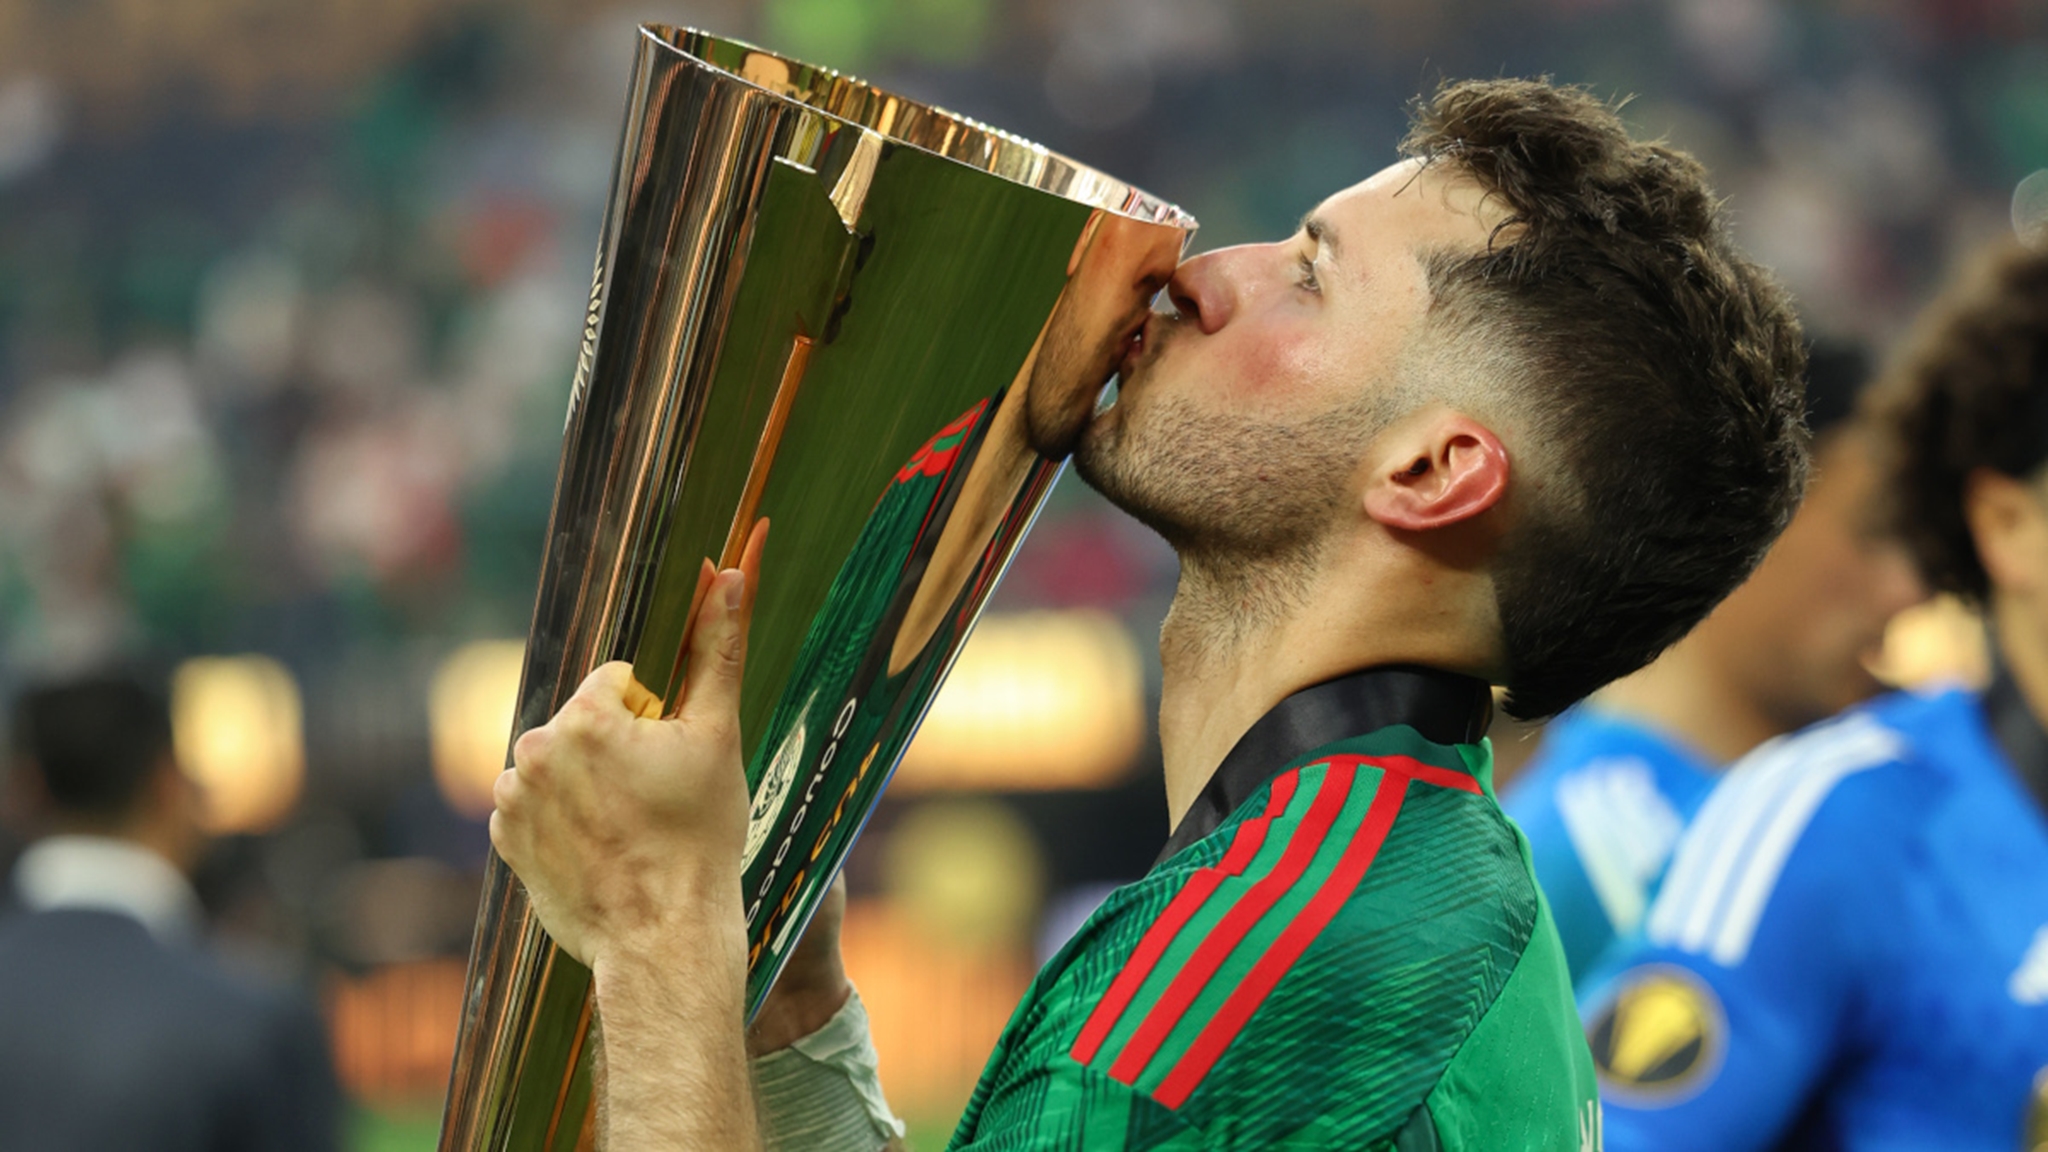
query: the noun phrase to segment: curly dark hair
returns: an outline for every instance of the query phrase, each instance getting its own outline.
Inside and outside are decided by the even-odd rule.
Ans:
[[[1965,517],[1965,491],[1971,473],[1983,468],[2024,480],[2048,465],[2048,255],[2012,244],[1998,245],[1972,263],[1931,307],[1878,388],[1874,410],[1885,451],[1888,495],[1894,522],[1929,585],[1981,604],[1989,594],[1989,582]]]
[[[1517,516],[1493,568],[1507,663],[1507,712],[1528,719],[1549,716],[1646,663],[1688,631],[1750,572],[1797,507],[1809,465],[1802,417],[1803,337],[1789,298],[1771,275],[1737,251],[1701,165],[1681,151],[1631,140],[1614,108],[1580,89],[1521,79],[1450,83],[1420,105],[1402,151],[1431,163],[1455,164],[1507,211],[1484,252],[1439,253],[1431,261],[1432,321],[1504,366],[1510,404],[1528,426],[1541,480],[1510,497]]]

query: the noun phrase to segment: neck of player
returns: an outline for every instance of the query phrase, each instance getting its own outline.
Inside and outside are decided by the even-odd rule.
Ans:
[[[1451,571],[1371,541],[1353,544],[1348,556],[1336,545],[1312,557],[1244,563],[1218,562],[1182,553],[1180,580],[1160,636],[1163,677],[1159,722],[1170,824],[1177,827],[1217,768],[1248,729],[1283,699],[1299,690],[1364,668],[1407,663],[1484,676],[1492,663],[1492,636],[1497,630],[1488,585],[1474,573]]]

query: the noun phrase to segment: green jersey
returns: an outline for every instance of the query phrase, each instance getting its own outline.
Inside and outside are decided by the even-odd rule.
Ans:
[[[1284,700],[1233,749],[1146,878],[1116,891],[1038,976],[998,1042],[951,1144],[961,1150],[1257,1148],[1594,1152],[1600,1145],[1597,1089],[1556,932],[1532,875],[1525,842],[1494,800],[1489,746],[1481,738],[1491,701],[1481,682],[1421,669],[1379,668],[1316,686]]]

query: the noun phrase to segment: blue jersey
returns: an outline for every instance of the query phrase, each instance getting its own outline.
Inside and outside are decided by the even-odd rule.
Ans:
[[[1535,873],[1552,909],[1575,985],[1580,983],[1617,937],[1637,930],[1682,828],[1706,797],[1716,778],[1715,766],[1686,747],[1652,729],[1589,705],[1581,705],[1548,725],[1538,752],[1504,795],[1503,809],[1520,825],[1529,841]]]
[[[1641,935],[1585,1008],[1605,1100],[1607,1146],[1617,1152],[1726,1152],[1786,1148],[1871,1152],[2034,1152],[2048,1137],[2048,817],[2023,783],[2048,765],[2017,763],[1994,738],[1980,697],[1950,692],[1939,696],[1894,695],[1757,750],[1731,770],[1684,835]],[[2035,750],[2048,750],[2029,717]]]

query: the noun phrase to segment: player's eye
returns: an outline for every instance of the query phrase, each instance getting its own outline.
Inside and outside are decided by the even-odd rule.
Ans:
[[[1305,291],[1320,294],[1320,284],[1316,275],[1314,262],[1309,256],[1298,256],[1298,273],[1297,286]]]

